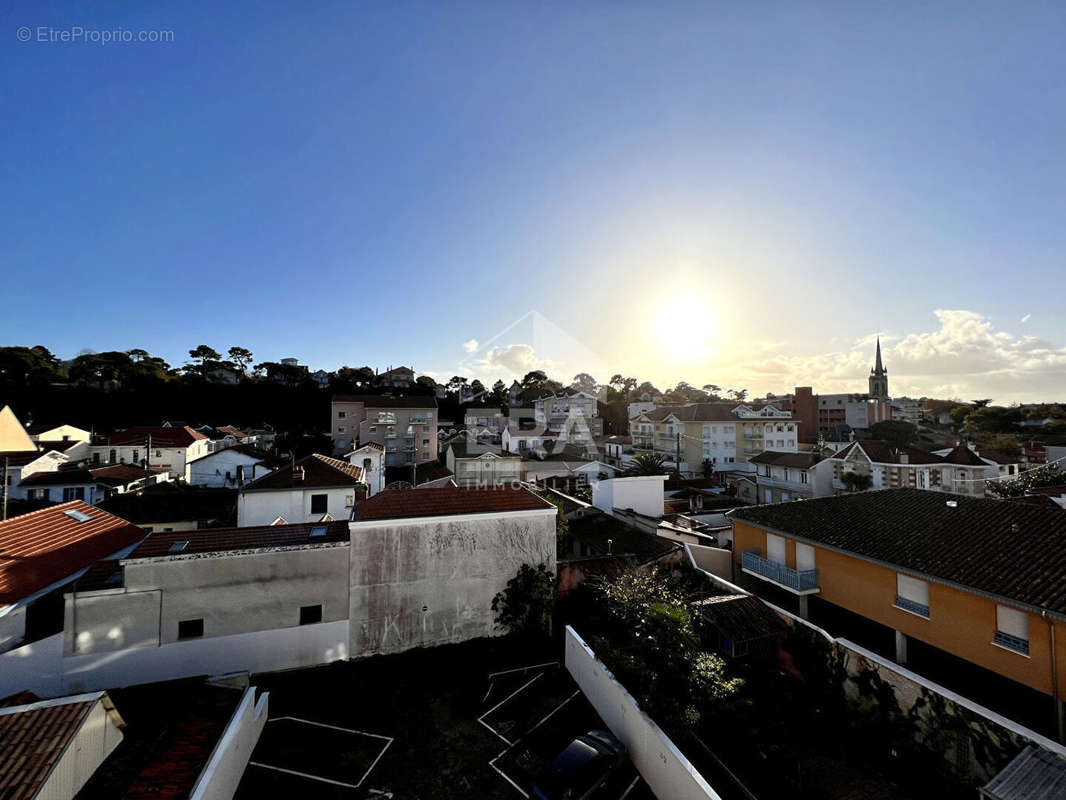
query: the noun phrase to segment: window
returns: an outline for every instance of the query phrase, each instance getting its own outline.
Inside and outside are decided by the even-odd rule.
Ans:
[[[316,494],[311,496],[311,514],[323,514],[327,512],[328,504],[328,494]]]
[[[338,411],[337,415],[338,419],[342,419],[346,418],[346,411]]]
[[[186,540],[182,540],[180,541],[176,541],[171,544],[168,550],[168,553],[178,553],[183,552],[187,547],[190,541]]]
[[[317,605],[301,606],[299,614],[299,624],[304,625],[320,623],[322,620],[322,604]]]
[[[137,463],[139,460],[139,450],[135,449],[133,451],[132,449],[131,463]]]
[[[84,500],[84,487],[78,487],[67,487],[63,489],[63,501],[66,502],[74,500]]]
[[[1028,613],[1017,609],[997,604],[996,611],[997,628],[993,640],[995,644],[1025,655],[1029,655],[1028,622]]]
[[[929,598],[929,587],[928,582],[897,573],[897,593],[895,604],[899,608],[926,618],[930,617]]]
[[[101,460],[99,451],[97,451],[92,454],[92,464],[99,464]]]
[[[44,488],[39,490],[38,498],[46,501],[50,500],[50,488]]]
[[[197,619],[183,620],[178,622],[178,639],[182,640],[202,637],[204,630],[204,620],[201,618]]]
[[[109,463],[116,463],[117,459],[117,452],[114,448],[109,451]]]

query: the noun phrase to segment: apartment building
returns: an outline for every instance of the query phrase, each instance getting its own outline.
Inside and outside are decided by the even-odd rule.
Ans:
[[[762,503],[777,503],[832,495],[832,465],[815,452],[785,452],[765,451],[749,460],[755,467],[754,483],[756,501]]]
[[[540,398],[534,401],[534,417],[537,429],[547,431],[571,442],[586,442],[603,435],[603,419],[599,416],[597,398],[589,393],[577,391],[565,391],[561,393]]]
[[[840,607],[894,632],[897,662],[907,662],[907,641],[912,638],[1054,698],[1062,737],[1062,699],[1066,694],[1066,517],[1060,509],[901,488],[768,506],[733,509],[734,576],[755,588],[770,587],[798,596],[801,616],[825,603]]]
[[[849,444],[832,457],[832,488],[837,493],[843,493],[849,488],[844,476],[849,473],[870,476],[872,489],[911,487],[923,490],[954,493],[982,497],[985,493],[985,481],[989,476],[989,465],[965,445],[958,445],[942,455],[910,447],[897,447],[881,441],[867,440]]]
[[[757,406],[727,403],[694,403],[683,406],[658,408],[643,413],[631,421],[633,454],[658,453],[675,462],[679,450],[681,473],[699,472],[704,461],[709,461],[715,470],[755,471],[749,462],[753,457],[767,450],[796,453],[798,448],[797,426],[790,413],[771,405]]]
[[[522,459],[520,455],[501,451],[496,447],[477,445],[476,440],[472,441],[464,436],[454,438],[449,444],[446,455],[446,465],[453,474],[455,483],[459,486],[477,486],[486,487],[516,484],[522,480]]]
[[[375,442],[385,447],[385,466],[393,467],[436,461],[438,457],[437,422],[437,405],[435,397],[422,395],[402,397],[367,395],[335,395],[331,404],[331,435],[335,454],[345,455],[358,446]]]

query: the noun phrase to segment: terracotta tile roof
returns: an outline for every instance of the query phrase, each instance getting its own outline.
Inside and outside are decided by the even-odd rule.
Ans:
[[[752,523],[820,545],[1034,607],[1066,615],[1066,513],[1059,509],[900,487],[783,504],[737,508],[729,514],[734,520]]]
[[[140,541],[146,534],[141,528],[81,501],[71,501],[0,522],[0,606],[15,602],[68,577],[101,559],[118,552]],[[84,522],[75,519],[67,513],[73,512],[89,517]]]
[[[29,800],[35,797],[94,707],[105,696],[103,692],[90,695],[78,695],[69,702],[57,701],[44,701],[25,706],[17,706],[0,710],[0,796],[5,800]]]
[[[245,485],[242,491],[351,486],[359,485],[362,481],[362,468],[346,461],[317,454],[311,454],[288,466],[282,467]]]
[[[904,462],[900,458],[905,456],[907,464],[934,464],[945,463],[945,458],[917,448],[909,447],[900,448],[879,440],[864,440],[860,442],[853,442],[831,457],[837,459],[844,459],[860,447],[873,462],[899,464]]]
[[[345,542],[349,540],[349,530],[347,521],[289,524],[161,532],[152,533],[123,560],[229,551],[304,546],[324,543]]]
[[[98,507],[132,522],[143,525],[161,524],[170,522],[203,521],[210,523],[234,524],[236,520],[237,489],[192,487],[168,481],[155,484],[143,490],[132,493],[117,494],[100,503]]]
[[[493,513],[540,509],[555,509],[554,505],[525,489],[515,488],[479,488],[448,487],[408,490],[390,490],[382,492],[366,500],[356,508],[353,517],[354,521],[392,519],[482,513]]]
[[[237,438],[246,438],[248,434],[232,426],[221,426],[216,429],[216,431],[224,436],[227,435],[231,435]]]
[[[708,597],[696,602],[701,617],[735,642],[747,641],[775,635],[786,631],[790,628],[779,615],[774,612],[757,596],[741,594]]]
[[[377,395],[333,395],[332,402],[356,402],[363,403],[365,407],[386,409],[395,408],[431,409],[437,408],[436,396],[430,395],[423,395],[392,397]]]
[[[120,486],[144,478],[145,472],[144,468],[128,464],[115,464],[89,470],[94,481],[112,486]],[[170,471],[164,467],[150,467],[151,474],[157,474]]]
[[[35,472],[21,479],[20,486],[30,486],[28,487],[43,486],[90,484],[94,483],[94,479],[89,470],[81,469],[64,470],[59,470]]]
[[[775,466],[792,467],[806,469],[818,463],[821,459],[819,455],[809,452],[786,453],[786,452],[765,451],[749,459],[749,463],[764,464]]]
[[[137,426],[116,432],[105,438],[102,443],[106,445],[139,444],[145,444],[147,436],[151,435],[152,447],[188,447],[195,441],[209,438],[189,426],[175,427],[151,426]]]
[[[7,451],[0,451],[0,459],[6,456],[8,460],[9,467],[18,467],[25,466],[39,458],[45,455],[49,451],[43,450],[26,452],[22,451],[13,452]]]

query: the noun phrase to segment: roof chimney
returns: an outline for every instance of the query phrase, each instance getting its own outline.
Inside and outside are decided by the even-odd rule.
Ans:
[[[302,465],[293,468],[293,480],[302,482],[305,478],[305,470]]]
[[[1011,533],[1016,534],[1020,532],[1020,525],[1017,523],[1012,523],[1010,527]]]

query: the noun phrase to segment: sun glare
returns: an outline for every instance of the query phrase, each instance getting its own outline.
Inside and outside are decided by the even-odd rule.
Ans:
[[[656,314],[655,321],[655,332],[662,356],[670,363],[689,363],[709,357],[711,349],[710,343],[714,320],[713,312],[708,306],[696,297],[689,295],[679,295],[667,300]]]

